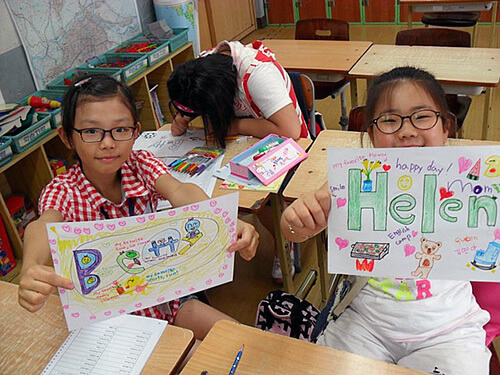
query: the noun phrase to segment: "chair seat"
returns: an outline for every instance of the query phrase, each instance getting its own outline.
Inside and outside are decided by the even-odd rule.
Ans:
[[[434,26],[457,27],[472,27],[477,23],[480,16],[480,12],[435,12],[431,13],[424,13],[421,20],[425,24]]]
[[[314,81],[315,93],[315,99],[320,100],[331,96],[338,93],[336,92],[343,87],[348,81],[345,78],[340,81],[336,82],[332,82]]]

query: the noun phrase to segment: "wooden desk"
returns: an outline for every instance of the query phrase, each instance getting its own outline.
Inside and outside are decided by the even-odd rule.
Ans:
[[[36,313],[29,313],[18,304],[18,285],[0,282],[0,369],[3,374],[39,374],[45,367],[69,334],[64,318],[60,299],[54,295],[50,296],[46,305],[42,310]],[[188,352],[194,342],[194,336],[191,331],[170,325],[169,324],[150,357],[142,373],[143,375],[150,374],[173,374]]]
[[[292,201],[296,199],[303,193],[312,192],[320,188],[327,180],[327,147],[361,148],[361,134],[357,132],[333,130],[324,130],[318,136],[308,152],[309,156],[300,165],[282,193],[285,200]],[[323,303],[327,301],[328,282],[327,263],[322,238],[319,234],[316,238],[316,242],[320,283]],[[456,146],[461,145],[465,146],[474,145],[487,145],[500,144],[500,142],[490,141],[484,141],[461,139],[449,139],[446,145]],[[372,146],[368,135],[364,132],[363,145],[364,148],[371,148]]]
[[[408,5],[408,28],[412,28],[412,14],[414,6],[453,5],[458,5],[474,3],[487,3],[492,1],[484,0],[399,0],[400,5]],[[495,38],[495,30],[498,2],[493,0],[491,28],[490,42],[489,47],[493,47]],[[474,32],[472,38],[473,45],[474,45],[475,29],[476,26],[474,26]]]
[[[198,375],[203,371],[208,371],[208,375],[227,375],[231,367],[235,357],[242,344],[245,346],[241,359],[236,371],[236,375],[254,375],[258,374],[289,375],[320,374],[339,375],[354,374],[387,375],[414,375],[425,374],[418,371],[326,347],[259,330],[255,328],[227,321],[220,321],[215,324],[181,373],[181,375]]]
[[[345,76],[369,48],[373,43],[369,41],[336,41],[314,40],[287,40],[272,39],[264,41],[264,44],[274,52],[277,60],[285,69],[292,71],[297,71],[310,74],[315,73],[326,75],[330,75],[334,74],[338,75]],[[351,101],[353,107],[357,105],[357,90],[355,78],[351,82]],[[315,80],[322,80],[317,76],[312,75],[311,78]],[[338,81],[343,77],[340,77],[331,79]]]
[[[281,197],[277,194],[272,194],[268,192],[248,190],[239,190],[239,209],[245,212],[257,213],[271,196],[272,204],[272,208],[273,224],[275,232],[275,241],[282,268],[284,290],[290,293],[294,293],[294,286],[291,272],[292,266],[288,243],[284,238],[281,233],[279,222],[281,217],[282,210]],[[243,142],[227,141],[222,165],[228,164],[228,161],[261,139],[256,138],[251,138]],[[227,194],[235,193],[236,189],[227,189],[221,188],[222,181],[218,178],[212,195],[213,198]],[[300,138],[297,143],[306,151],[312,143],[311,139]],[[170,130],[170,123],[160,128],[159,130]]]
[[[468,48],[446,47],[410,46],[396,45],[373,45],[349,72],[349,77],[371,79],[398,66],[415,66],[426,70],[433,74],[440,83],[457,86],[467,86],[486,87],[486,94],[483,118],[482,139],[487,139],[488,129],[493,126],[489,118],[489,113],[492,102],[492,94],[491,89],[497,87],[500,82],[500,49],[492,48]]]

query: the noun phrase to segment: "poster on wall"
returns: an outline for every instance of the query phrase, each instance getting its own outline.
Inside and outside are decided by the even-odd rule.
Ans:
[[[500,146],[463,147],[401,148],[379,149],[346,149],[334,148],[328,150],[328,182],[332,200],[328,226],[329,272],[381,277],[491,281],[500,281]]]
[[[52,257],[56,272],[72,280],[75,286],[73,290],[59,289],[64,314],[70,330],[170,301],[203,290],[232,281],[235,254],[228,252],[229,246],[237,240],[237,225],[238,192],[202,202],[159,212],[125,218],[90,222],[55,223],[47,224],[47,229]]]
[[[115,46],[141,32],[137,5],[135,0],[108,0],[104,1],[54,0],[6,0],[8,8],[22,42],[34,80],[38,89],[44,88],[47,83],[58,77],[64,72],[80,65],[88,59],[106,52]]]

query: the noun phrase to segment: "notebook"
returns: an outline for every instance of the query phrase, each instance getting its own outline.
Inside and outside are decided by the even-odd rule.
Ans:
[[[72,374],[99,375],[119,374],[128,375],[140,374],[148,359],[167,325],[167,321],[132,315],[123,315],[116,318],[96,323],[80,329],[73,330],[46,367],[40,375],[68,375]]]

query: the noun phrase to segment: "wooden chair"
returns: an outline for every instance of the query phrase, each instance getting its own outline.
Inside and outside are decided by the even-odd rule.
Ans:
[[[420,28],[418,29],[411,29],[399,31],[396,37],[396,45],[406,45],[429,46],[456,47],[471,47],[471,37],[469,33],[465,31],[441,28]]]
[[[453,47],[471,47],[471,35],[467,32],[453,29],[435,28],[420,28],[414,29],[403,30],[397,33],[396,38],[396,45],[409,45],[430,46]],[[451,94],[447,94],[446,97],[450,111],[455,115],[457,120],[455,126],[450,129],[449,137],[455,138],[458,132],[460,132],[472,101],[470,97],[465,95]]]
[[[426,27],[430,26],[447,27],[473,27],[472,34],[472,42],[471,44],[473,47],[475,38],[476,30],[476,26],[480,16],[480,12],[427,12],[422,15],[421,21]]]
[[[296,23],[295,36],[295,40],[349,40],[349,24],[341,20],[318,18],[306,19],[300,20]],[[340,124],[344,131],[347,127],[347,121],[348,121],[346,105],[345,90],[349,84],[348,79],[344,78],[336,82],[318,81],[314,81],[315,91],[315,99],[323,99],[329,96],[334,99],[340,95],[341,103],[341,113]]]
[[[351,131],[362,131],[363,127],[364,119],[364,114],[365,106],[363,105],[361,106],[353,107],[350,111],[349,115],[348,124],[348,130]]]

